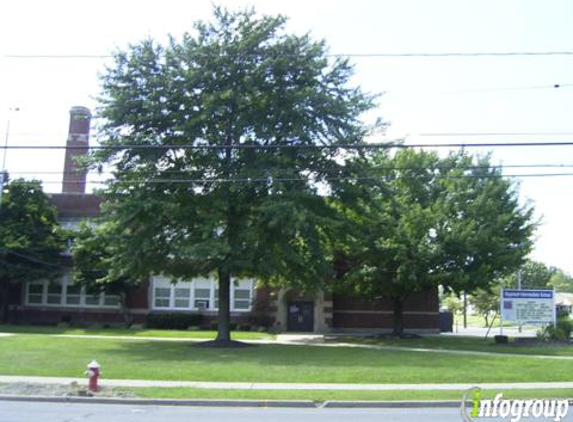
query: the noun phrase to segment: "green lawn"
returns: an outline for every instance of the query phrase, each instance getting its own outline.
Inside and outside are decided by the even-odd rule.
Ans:
[[[117,336],[123,336],[148,338],[178,338],[201,339],[214,339],[216,336],[216,331],[206,331],[198,330],[194,331],[186,330],[133,329],[93,327],[94,328],[83,328],[56,326],[35,326],[13,325],[0,325],[0,333],[52,334],[69,335],[94,335]],[[239,331],[235,331],[232,335],[234,339],[245,340],[274,339],[275,336],[267,333]]]
[[[259,400],[300,400],[325,401],[332,400],[381,401],[412,400],[460,400],[465,392],[461,390],[443,391],[422,391],[414,390],[392,391],[367,391],[363,390],[353,391],[334,391],[330,390],[312,391],[302,391],[288,390],[284,391],[270,390],[226,390],[183,388],[134,388],[129,390],[138,397],[145,398],[182,399],[236,399]],[[518,399],[567,398],[573,398],[573,389],[555,389],[529,390],[507,390],[503,391],[491,390],[482,390],[482,399],[490,399],[501,392],[504,398]]]
[[[344,342],[385,346],[393,346],[419,348],[478,351],[505,354],[545,355],[556,356],[573,356],[573,344],[567,345],[551,345],[551,344],[535,346],[515,346],[515,339],[510,339],[510,345],[499,345],[495,344],[493,338],[486,339],[477,337],[451,336],[429,336],[417,339],[401,340],[381,339],[350,338],[343,340]]]
[[[21,334],[9,337],[0,337],[0,375],[23,375],[81,377],[89,360],[96,359],[102,363],[103,378],[206,381],[358,383],[447,383],[573,381],[573,360],[545,360],[530,358],[449,355],[417,352],[385,351],[346,347],[336,347],[261,345],[240,349],[213,349],[201,348],[187,342],[76,338]]]

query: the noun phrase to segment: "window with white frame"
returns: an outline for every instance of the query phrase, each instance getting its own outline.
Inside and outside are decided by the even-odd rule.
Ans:
[[[218,282],[212,278],[196,278],[191,281],[173,283],[172,280],[162,276],[153,276],[152,281],[152,286],[153,298],[152,303],[154,309],[173,310],[218,310]],[[232,281],[231,298],[231,311],[246,312],[251,310],[251,304],[253,297],[253,289],[254,285],[253,280],[247,279],[235,279]]]
[[[47,306],[70,307],[102,307],[115,308],[119,306],[119,296],[108,292],[98,290],[88,291],[85,287],[72,284],[69,275],[65,275],[59,282],[38,281],[32,282],[26,284],[26,304],[30,306]]]
[[[235,280],[232,292],[233,305],[233,309],[238,310],[250,310],[251,306],[252,298],[252,283],[249,283],[249,280]]]

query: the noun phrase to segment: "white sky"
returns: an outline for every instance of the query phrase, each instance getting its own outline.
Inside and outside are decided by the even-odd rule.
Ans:
[[[368,92],[385,93],[380,99],[377,114],[392,124],[386,137],[393,139],[405,137],[412,142],[573,141],[573,56],[512,57],[393,58],[355,58],[356,72],[354,82]],[[176,35],[191,30],[192,21],[210,18],[212,1],[157,1],[101,0],[97,2],[24,0],[0,2],[0,129],[10,120],[9,145],[65,145],[69,119],[69,109],[76,104],[94,108],[99,89],[97,75],[105,61],[92,59],[53,59],[11,58],[7,55],[104,55],[149,36],[163,40],[168,32]],[[332,53],[403,53],[557,51],[573,51],[573,2],[566,0],[511,1],[343,0],[314,0],[262,1],[223,0],[218,3],[232,9],[252,5],[261,13],[282,13],[289,17],[288,30],[297,33],[309,32],[316,38],[325,38]],[[573,260],[568,247],[573,236],[571,218],[573,177],[522,178],[521,200],[534,202],[538,216],[542,221],[533,258],[573,273]],[[9,150],[6,163],[12,176],[36,177],[44,180],[46,191],[59,193],[64,151],[23,151]],[[494,162],[509,165],[540,164],[573,165],[573,146],[492,149]],[[565,132],[569,135],[535,136],[429,136],[425,133]],[[573,173],[573,168],[509,169],[514,173]],[[8,112],[15,107],[21,108],[19,112]]]

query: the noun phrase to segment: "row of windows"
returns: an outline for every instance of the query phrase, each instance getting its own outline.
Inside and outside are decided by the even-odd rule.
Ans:
[[[159,309],[182,310],[218,310],[218,284],[214,279],[206,278],[198,278],[188,282],[179,282],[175,284],[165,277],[153,276],[153,309]],[[253,281],[246,279],[234,279],[232,283],[230,294],[231,311],[250,311],[253,294]]]
[[[68,277],[64,277],[59,284],[43,281],[34,282],[26,284],[26,304],[33,306],[59,306],[82,307],[119,307],[119,296],[97,291],[87,291],[85,287],[71,284]]]
[[[190,282],[179,282],[175,284],[166,278],[154,275],[152,287],[153,294],[152,303],[153,309],[174,310],[218,310],[218,284],[215,280],[206,278],[197,278]],[[85,287],[72,284],[69,276],[64,276],[60,283],[53,283],[42,281],[27,283],[26,288],[26,305],[35,306],[101,307],[119,307],[119,296],[97,291],[87,291]],[[230,293],[231,311],[246,312],[251,310],[254,284],[253,280],[243,279],[234,279]]]

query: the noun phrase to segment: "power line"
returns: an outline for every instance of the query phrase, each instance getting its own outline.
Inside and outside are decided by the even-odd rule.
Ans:
[[[11,255],[24,259],[28,261],[47,266],[63,269],[68,269],[71,267],[62,265],[56,264],[51,263],[35,257],[25,254],[20,253],[1,247],[0,246],[0,251],[4,252]]]
[[[350,168],[326,169],[310,167],[303,169],[309,171],[334,172],[338,172],[346,170],[351,170],[359,172],[370,171],[398,171],[421,170],[447,170],[460,169],[464,170],[491,169],[503,169],[518,168],[522,169],[531,168],[573,168],[573,164],[502,164],[498,165],[493,165],[485,166],[481,165],[461,166],[447,166],[407,167],[385,166],[378,166]],[[29,170],[23,171],[8,172],[11,175],[78,175],[78,171],[42,171]],[[189,171],[211,171],[217,169],[210,167],[206,168],[185,170],[157,170],[158,173],[165,174],[185,174]],[[103,171],[101,172],[91,172],[90,175],[113,175],[116,171]],[[271,171],[288,172],[294,169],[288,168],[273,167]],[[152,176],[157,173],[147,172],[137,173],[143,175],[148,174]],[[263,172],[269,170],[259,170]]]
[[[558,83],[556,83],[549,85],[537,85],[533,86],[511,87],[483,88],[484,89],[464,89],[448,91],[438,92],[434,94],[457,94],[472,93],[495,92],[507,92],[512,91],[535,90],[544,90],[549,89],[554,90],[556,89],[573,87],[573,84],[569,83],[562,84]],[[392,90],[387,92],[393,92]]]
[[[247,144],[223,145],[201,145],[185,144],[177,145],[173,144],[159,145],[108,145],[86,146],[60,145],[11,145],[0,147],[0,149],[30,150],[59,150],[63,149],[84,150],[110,150],[114,151],[133,150],[213,150],[217,151],[226,150],[279,150],[283,149],[320,150],[339,150],[398,149],[425,148],[481,148],[504,147],[538,147],[573,146],[573,141],[553,141],[549,142],[471,142],[413,144],[393,143],[337,144],[324,145],[310,144],[279,144],[269,145]]]
[[[573,132],[428,132],[426,133],[420,133],[415,135],[422,137],[456,137],[491,136],[525,136],[529,137],[546,136],[548,137],[553,136],[573,136]]]
[[[163,179],[159,178],[155,179],[140,179],[120,180],[112,179],[104,181],[88,181],[84,183],[97,185],[120,184],[131,185],[148,183],[153,184],[203,184],[236,183],[244,184],[257,183],[294,182],[314,182],[313,177],[274,177],[270,176],[261,178],[250,177],[236,178],[199,178]],[[357,181],[380,181],[390,179],[428,176],[440,180],[444,179],[448,180],[467,179],[510,178],[531,178],[572,177],[573,173],[535,173],[529,174],[525,174],[512,174],[460,175],[439,175],[423,174],[419,175],[381,176],[355,177],[351,176],[341,177],[330,177],[318,178],[319,181],[329,182],[340,181],[352,182]],[[61,181],[43,181],[42,184],[61,184]],[[83,181],[67,181],[67,183],[72,183],[83,184]]]
[[[559,56],[573,56],[573,51],[568,51],[516,51],[494,52],[439,52],[431,53],[415,52],[393,53],[379,52],[381,53],[337,53],[325,54],[326,57],[342,58],[346,57],[351,58],[457,58],[502,57],[536,57]],[[111,54],[3,54],[2,57],[8,59],[105,59],[115,57]],[[236,57],[259,57],[263,54],[243,54]],[[222,54],[200,54],[200,56],[205,56],[222,57]],[[284,57],[288,57],[290,54],[278,54],[277,56]]]
[[[481,136],[485,137],[492,136],[512,136],[535,137],[539,137],[543,136],[550,137],[559,137],[566,136],[573,137],[573,131],[563,131],[559,132],[543,131],[532,131],[530,132],[514,131],[512,132],[425,132],[408,134],[405,136],[434,137],[470,137]],[[22,132],[11,132],[10,136],[35,136],[37,139],[30,141],[39,144],[29,146],[41,146],[42,143],[58,142],[50,133],[50,138],[40,138],[45,134],[41,132],[32,133]],[[68,135],[64,133],[63,138],[65,139]],[[380,131],[376,131],[376,133],[380,133]]]

